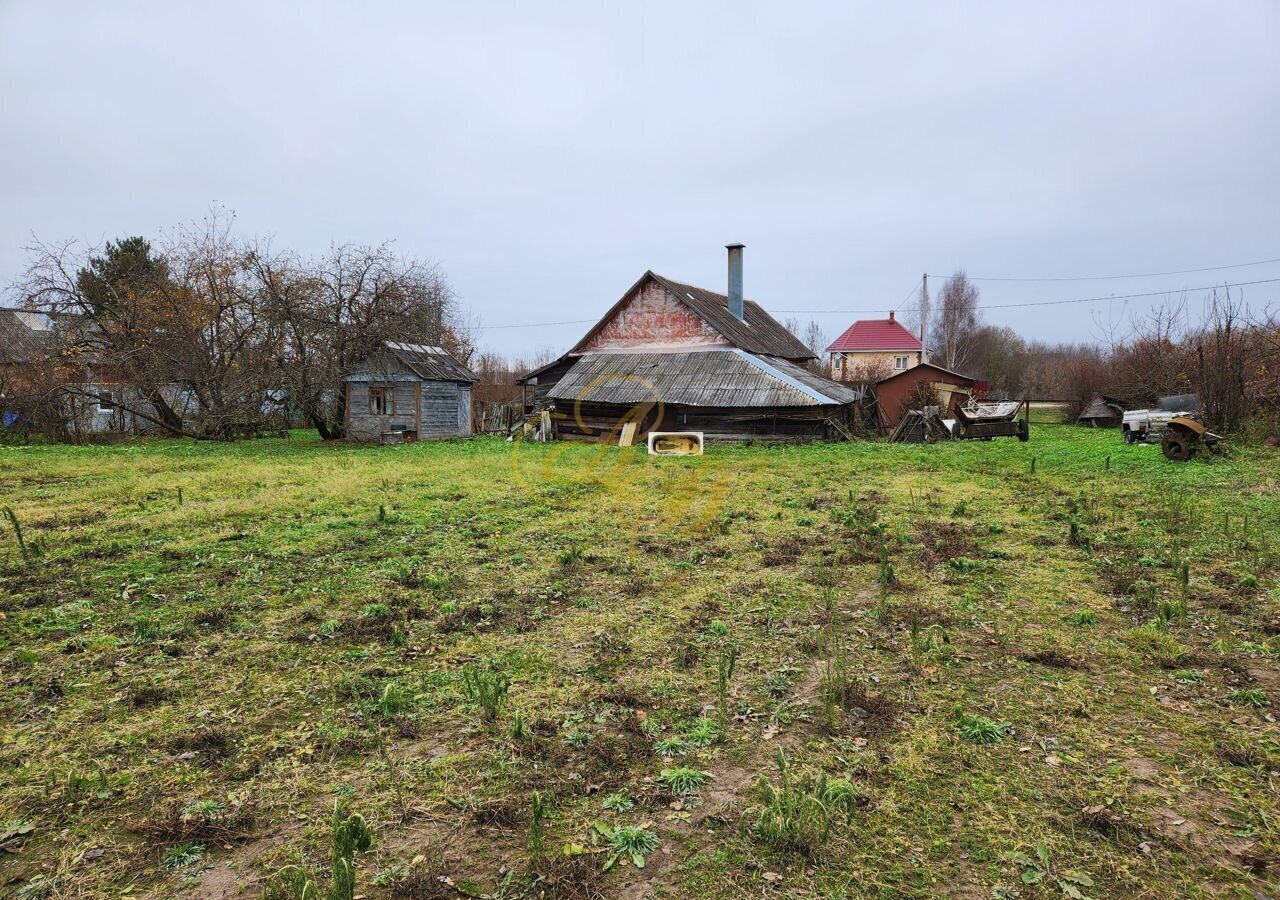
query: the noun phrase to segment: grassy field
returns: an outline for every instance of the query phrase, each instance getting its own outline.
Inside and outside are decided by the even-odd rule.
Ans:
[[[325,896],[334,867],[353,857],[358,897],[1256,897],[1280,878],[1280,738],[1271,711],[1280,694],[1280,455],[1246,448],[1181,465],[1164,462],[1156,447],[1123,447],[1116,433],[1043,426],[1027,445],[1008,440],[925,447],[873,444],[713,448],[706,458],[651,460],[637,450],[481,440],[381,448],[321,445],[305,435],[226,446],[160,442],[111,447],[0,448],[0,498],[23,528],[25,560],[8,519],[0,520],[0,894],[22,897],[256,897],[280,868],[299,865]],[[334,807],[364,816],[373,846],[332,856]],[[270,888],[274,897],[298,894],[296,868]]]

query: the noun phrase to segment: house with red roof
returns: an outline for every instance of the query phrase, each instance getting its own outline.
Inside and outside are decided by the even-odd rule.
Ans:
[[[904,371],[928,361],[928,352],[919,338],[897,321],[892,310],[886,320],[857,320],[826,348],[830,377],[837,380],[852,381],[873,381]]]

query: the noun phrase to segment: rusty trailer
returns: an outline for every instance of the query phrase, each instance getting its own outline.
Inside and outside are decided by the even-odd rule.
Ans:
[[[1029,440],[1029,428],[1028,415],[1017,416],[1026,406],[1025,400],[1013,401],[972,401],[967,405],[956,410],[956,424],[952,432],[957,439],[975,439],[988,440],[998,437],[1016,437],[1022,442]]]

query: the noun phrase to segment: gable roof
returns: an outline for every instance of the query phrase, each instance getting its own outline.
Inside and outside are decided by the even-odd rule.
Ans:
[[[876,384],[883,384],[910,375],[919,375],[922,370],[931,370],[935,372],[971,383],[976,383],[978,379],[926,362],[921,363],[881,379]]]
[[[1118,403],[1110,400],[1100,394],[1095,394],[1091,401],[1082,411],[1076,420],[1095,419],[1108,419],[1120,417],[1124,411],[1122,406]]]
[[[859,389],[832,381],[786,359],[751,354],[739,349],[718,349],[683,352],[622,352],[588,353],[580,357],[548,393],[549,398],[592,403],[627,405],[651,402],[688,406],[739,408],[803,407],[845,405],[861,397]]]
[[[386,341],[384,345],[401,363],[425,380],[436,380],[466,382],[475,382],[479,380],[477,376],[455,359],[442,348],[437,346],[413,344],[391,341]]]
[[[838,351],[893,351],[897,350],[918,351],[924,349],[920,339],[891,317],[884,320],[857,320],[826,348],[827,352]]]
[[[796,360],[816,359],[814,353],[756,302],[744,299],[744,321],[738,319],[728,311],[728,299],[725,295],[665,278],[647,270],[644,275],[605,314],[568,353],[573,354],[581,353],[586,344],[613,318],[645,281],[652,280],[660,285],[714,329],[734,346],[745,351]]]

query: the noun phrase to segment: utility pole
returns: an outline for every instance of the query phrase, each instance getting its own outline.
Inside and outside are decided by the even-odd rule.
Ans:
[[[921,357],[921,362],[928,362],[927,340],[929,316],[930,316],[928,287],[928,276],[925,272],[922,279],[920,306],[920,333],[919,338],[922,344]]]

